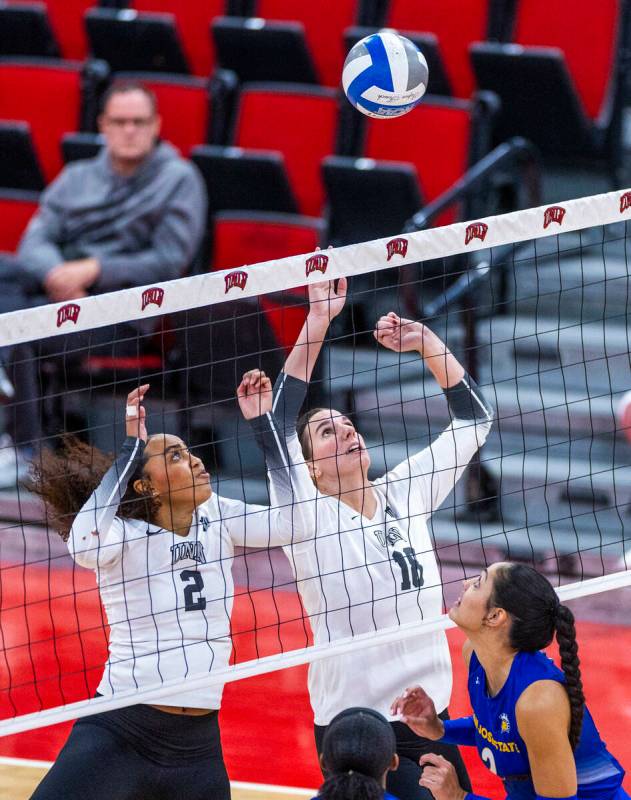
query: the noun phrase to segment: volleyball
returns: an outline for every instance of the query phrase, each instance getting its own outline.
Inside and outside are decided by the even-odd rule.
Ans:
[[[426,91],[428,80],[428,67],[424,56],[412,41],[391,31],[382,31],[363,38],[350,50],[343,66],[342,83],[345,94],[353,106],[366,115],[375,118],[393,118],[408,113],[417,105]]]

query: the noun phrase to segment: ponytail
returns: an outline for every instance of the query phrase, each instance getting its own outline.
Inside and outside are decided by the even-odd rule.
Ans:
[[[570,701],[571,713],[571,719],[569,735],[571,745],[573,750],[577,747],[581,732],[585,706],[585,701],[578,654],[574,616],[571,610],[567,606],[560,604],[557,609],[555,625],[556,631],[556,637],[559,648],[561,660],[561,666],[565,676],[565,687]]]
[[[534,569],[523,564],[510,564],[500,567],[495,573],[492,594],[488,606],[503,608],[511,615],[512,621],[509,637],[509,646],[518,651],[533,652],[544,649],[550,645],[556,633],[561,659],[561,664],[565,677],[565,686],[571,706],[571,719],[569,737],[572,748],[575,749],[580,738],[585,705],[578,655],[574,617],[570,609],[560,603],[557,594],[548,580]]]
[[[323,800],[383,800],[384,790],[379,782],[374,778],[355,771],[350,770],[344,773],[333,774],[324,781],[317,796]]]
[[[37,460],[32,462],[30,490],[41,497],[45,504],[48,523],[55,528],[63,540],[67,541],[75,517],[92,493],[98,486],[115,459],[72,435],[68,434],[63,436],[59,450],[43,449]],[[147,460],[145,455],[129,481],[117,513],[123,517],[152,521],[160,505],[159,501],[150,494],[138,494],[134,488],[134,482],[142,477]]]
[[[383,784],[386,773],[391,767],[396,751],[396,739],[391,725],[378,711],[365,708],[349,708],[337,715],[328,726],[322,742],[321,764],[326,778],[317,795],[324,800],[383,800],[384,794]]]

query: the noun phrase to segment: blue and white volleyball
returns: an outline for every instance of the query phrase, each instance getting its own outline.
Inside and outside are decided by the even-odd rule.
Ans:
[[[347,97],[354,107],[366,115],[376,118],[388,118],[397,117],[407,113],[417,105],[426,91],[428,79],[428,66],[423,54],[410,40],[392,31],[383,31],[365,37],[352,47],[344,63],[342,78],[342,84]]]

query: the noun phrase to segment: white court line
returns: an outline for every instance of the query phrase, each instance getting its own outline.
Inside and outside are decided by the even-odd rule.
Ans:
[[[312,789],[253,783],[238,781],[231,781],[231,787],[235,789],[239,789],[256,792],[264,792],[288,795],[313,797],[317,793],[317,789]],[[15,766],[29,768],[44,768],[48,769],[52,766],[54,762],[0,756],[0,766]]]

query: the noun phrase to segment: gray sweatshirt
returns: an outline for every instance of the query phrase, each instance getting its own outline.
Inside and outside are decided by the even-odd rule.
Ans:
[[[132,176],[122,177],[113,171],[106,148],[95,158],[70,163],[43,194],[39,210],[30,223],[20,243],[17,255],[21,268],[40,283],[53,267],[64,261],[96,256],[101,265],[101,274],[92,288],[96,293],[179,278],[192,261],[199,247],[205,227],[207,200],[202,179],[193,164],[183,159],[171,145],[160,142]]]

